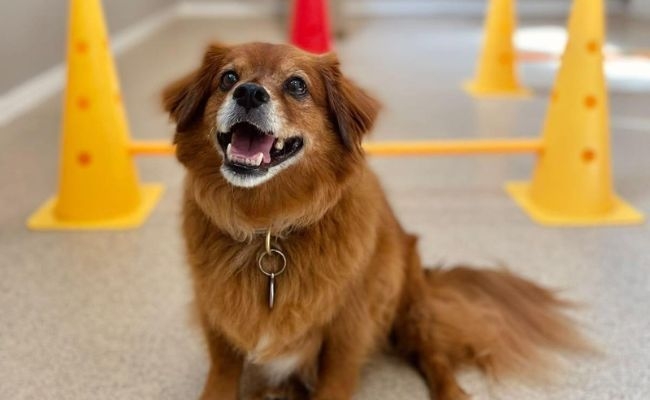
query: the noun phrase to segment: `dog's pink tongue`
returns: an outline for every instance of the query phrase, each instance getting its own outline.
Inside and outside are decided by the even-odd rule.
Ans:
[[[266,135],[249,135],[245,133],[239,133],[235,132],[232,136],[231,145],[231,151],[233,155],[246,157],[247,158],[251,158],[255,156],[259,153],[263,153],[263,163],[270,163],[271,159],[270,152],[275,140],[274,136]]]

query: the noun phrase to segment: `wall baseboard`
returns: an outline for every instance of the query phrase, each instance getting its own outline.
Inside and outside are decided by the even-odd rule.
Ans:
[[[11,121],[39,105],[62,88],[65,77],[65,68],[64,64],[59,64],[19,85],[11,89],[0,97],[0,127],[6,125]]]
[[[0,98],[0,126],[6,125],[13,120],[36,107],[63,89],[65,82],[66,69],[64,61],[2,94]],[[114,54],[118,55],[132,48],[163,27],[177,16],[177,6],[172,6],[145,18],[136,24],[124,30],[112,35],[111,46]]]

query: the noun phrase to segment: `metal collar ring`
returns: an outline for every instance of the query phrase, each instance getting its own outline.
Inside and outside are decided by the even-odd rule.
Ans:
[[[258,261],[258,266],[261,272],[265,275],[269,277],[273,276],[276,277],[282,274],[285,270],[287,265],[287,261],[285,256],[282,251],[278,250],[279,249],[270,248],[270,252],[263,252],[259,254]],[[282,260],[282,265],[280,269],[276,272],[269,272],[264,268],[263,263],[264,258],[268,255],[272,255],[274,254],[279,256]]]

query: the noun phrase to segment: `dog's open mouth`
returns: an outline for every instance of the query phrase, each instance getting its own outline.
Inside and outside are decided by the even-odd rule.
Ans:
[[[229,132],[218,132],[217,140],[226,156],[225,164],[238,173],[251,174],[265,174],[269,168],[276,166],[288,160],[297,154],[303,148],[303,141],[301,137],[294,137],[286,139],[276,138],[272,132],[264,132],[248,122],[241,122],[232,126]]]

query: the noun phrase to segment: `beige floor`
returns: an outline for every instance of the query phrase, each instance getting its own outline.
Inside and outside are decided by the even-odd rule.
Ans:
[[[54,98],[0,131],[0,380],[0,399],[138,399],[195,399],[206,374],[207,360],[199,335],[189,322],[188,305],[192,298],[178,230],[179,196],[183,172],[172,158],[138,160],[142,179],[164,183],[168,191],[145,226],[136,231],[93,233],[33,233],[24,228],[25,217],[55,190],[61,100]],[[574,360],[561,375],[566,378],[553,385],[526,387],[513,384],[489,385],[472,372],[462,374],[462,380],[475,399],[650,399],[650,231],[647,226],[580,229],[549,229],[533,224],[501,190],[505,180],[528,178],[534,161],[529,156],[489,157],[371,159],[406,227],[422,236],[421,249],[426,262],[451,263],[461,261],[487,265],[505,262],[515,271],[543,283],[565,289],[568,296],[590,305],[579,316],[608,354],[600,360]],[[535,87],[539,96],[527,102],[475,101],[458,91],[460,82],[471,74],[480,34],[479,20],[443,19],[353,21],[348,38],[337,46],[347,72],[383,99],[385,107],[375,138],[536,136],[543,119],[552,73],[538,66],[524,67],[524,79]],[[283,40],[283,27],[270,21],[185,20],[174,23],[118,60],[133,136],[140,138],[169,138],[173,130],[157,106],[157,94],[164,84],[195,65],[206,42],[213,37],[224,41]],[[650,118],[650,92],[629,92],[615,81],[611,100],[616,184],[620,194],[645,212],[650,214]],[[398,360],[379,358],[366,369],[357,399],[426,399],[425,387],[417,375]],[[612,20],[612,39],[628,46],[648,45],[650,26]],[[563,23],[559,21],[524,21],[528,24]]]

